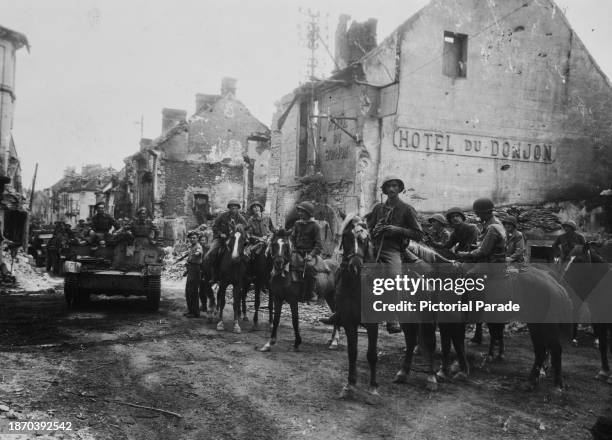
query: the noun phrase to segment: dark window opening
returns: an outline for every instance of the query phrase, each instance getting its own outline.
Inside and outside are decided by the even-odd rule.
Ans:
[[[450,77],[455,78],[460,77],[465,79],[467,72],[467,35],[444,31],[444,38],[443,61],[443,74]]]
[[[204,223],[211,218],[209,198],[208,194],[195,193],[193,196],[193,211],[199,226]]]
[[[305,174],[308,160],[308,120],[309,116],[308,111],[309,110],[307,101],[300,104],[299,126],[298,135],[298,146],[297,169],[298,176],[302,176]]]

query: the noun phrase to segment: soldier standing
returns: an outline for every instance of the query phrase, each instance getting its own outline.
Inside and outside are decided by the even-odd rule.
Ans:
[[[200,316],[199,301],[199,291],[201,272],[201,268],[203,251],[201,246],[198,241],[199,237],[197,231],[190,231],[188,235],[190,246],[188,250],[186,266],[187,276],[185,290],[185,295],[188,312],[183,315],[189,318],[196,318]]]
[[[308,301],[314,298],[315,276],[316,276],[315,269],[316,263],[322,250],[322,244],[319,225],[314,219],[314,205],[309,202],[303,202],[298,205],[297,210],[301,218],[295,222],[290,238],[293,245],[290,268],[295,280],[302,281],[302,290],[301,297],[302,301]]]

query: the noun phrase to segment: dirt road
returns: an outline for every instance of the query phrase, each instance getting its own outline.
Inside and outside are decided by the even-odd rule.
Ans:
[[[245,324],[243,334],[231,333],[231,321],[226,322],[226,332],[219,332],[204,319],[185,319],[182,285],[170,282],[164,286],[161,309],[157,314],[145,313],[139,299],[96,299],[85,309],[43,324],[0,329],[0,440],[9,430],[9,423],[21,420],[70,422],[73,430],[35,438],[124,439],[358,439],[541,438],[568,439],[591,438],[587,430],[609,405],[612,387],[592,379],[598,368],[598,354],[585,334],[580,348],[564,347],[564,375],[569,389],[556,395],[550,378],[535,393],[522,390],[532,358],[527,333],[512,334],[507,338],[507,360],[500,364],[482,364],[482,354],[473,350],[474,370],[469,382],[443,384],[437,392],[426,391],[423,372],[416,372],[405,386],[390,383],[402,357],[403,338],[381,332],[379,371],[381,399],[373,400],[360,395],[354,400],[341,400],[337,397],[345,381],[347,367],[344,344],[338,351],[327,350],[328,328],[313,322],[325,309],[319,306],[304,306],[301,327],[304,342],[300,353],[289,352],[293,336],[286,314],[282,321],[278,344],[270,354],[257,351],[266,341],[267,330],[248,331],[251,323]],[[365,357],[365,337],[360,338],[359,385],[365,390],[368,372]],[[148,409],[129,407],[127,403],[157,408],[180,414],[181,418]]]

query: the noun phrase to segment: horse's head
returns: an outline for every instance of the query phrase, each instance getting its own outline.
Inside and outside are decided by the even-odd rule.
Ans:
[[[272,236],[267,252],[272,260],[273,268],[276,273],[282,273],[284,266],[290,261],[291,255],[291,244],[288,235],[284,230],[280,230]]]
[[[370,254],[371,239],[365,222],[359,217],[355,216],[351,220],[345,227],[343,231],[341,246],[343,253],[343,260],[347,266],[348,270],[356,275],[360,273],[361,267],[365,261],[369,258]]]
[[[237,260],[241,258],[244,254],[244,250],[246,242],[246,235],[244,227],[242,224],[237,224],[233,229],[228,239],[228,247],[231,252],[231,256],[232,260]]]

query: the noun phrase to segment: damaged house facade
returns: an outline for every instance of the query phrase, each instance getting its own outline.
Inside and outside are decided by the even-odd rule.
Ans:
[[[132,215],[139,207],[146,207],[156,218],[182,223],[189,229],[203,223],[216,213],[226,209],[227,202],[231,199],[237,199],[245,206],[253,200],[265,202],[267,190],[267,176],[270,151],[269,146],[269,129],[252,115],[243,103],[236,99],[236,80],[232,78],[223,78],[220,95],[197,94],[195,112],[189,119],[185,110],[162,109],[162,134],[154,140],[142,139],[140,151],[126,159],[125,204]],[[173,239],[171,229],[164,227],[166,238]]]
[[[16,98],[15,89],[15,80],[17,51],[25,46],[29,51],[29,44],[25,35],[7,28],[0,26],[0,214],[1,230],[4,236],[17,243],[23,243],[27,234],[27,213],[24,205],[25,199],[22,193],[21,168],[12,133]]]
[[[325,200],[337,213],[366,212],[381,198],[379,186],[384,175],[395,174],[403,178],[407,188],[402,197],[421,212],[441,212],[454,205],[469,209],[475,197],[490,197],[497,206],[594,196],[610,185],[610,176],[602,157],[609,156],[612,125],[612,87],[605,76],[553,1],[526,2],[522,0],[487,2],[480,0],[460,0],[453,2],[433,0],[377,45],[374,20],[348,26],[348,16],[341,17],[336,37],[337,69],[329,79],[307,83],[282,99],[272,122],[271,166],[268,199],[270,212],[276,213],[278,222],[292,207],[307,175],[320,175],[326,186]]]
[[[76,172],[75,168],[67,168],[64,172],[64,176],[51,187],[44,191],[50,203],[42,205],[43,201],[40,197],[41,208],[33,206],[33,211],[47,211],[41,217],[47,223],[52,223],[56,221],[61,221],[74,226],[82,219],[86,220],[95,214],[95,207],[96,203],[103,201],[103,190],[113,179],[117,175],[117,171],[111,167],[104,167],[98,164],[83,165],[80,173]],[[113,206],[107,208],[109,212],[113,213]]]

